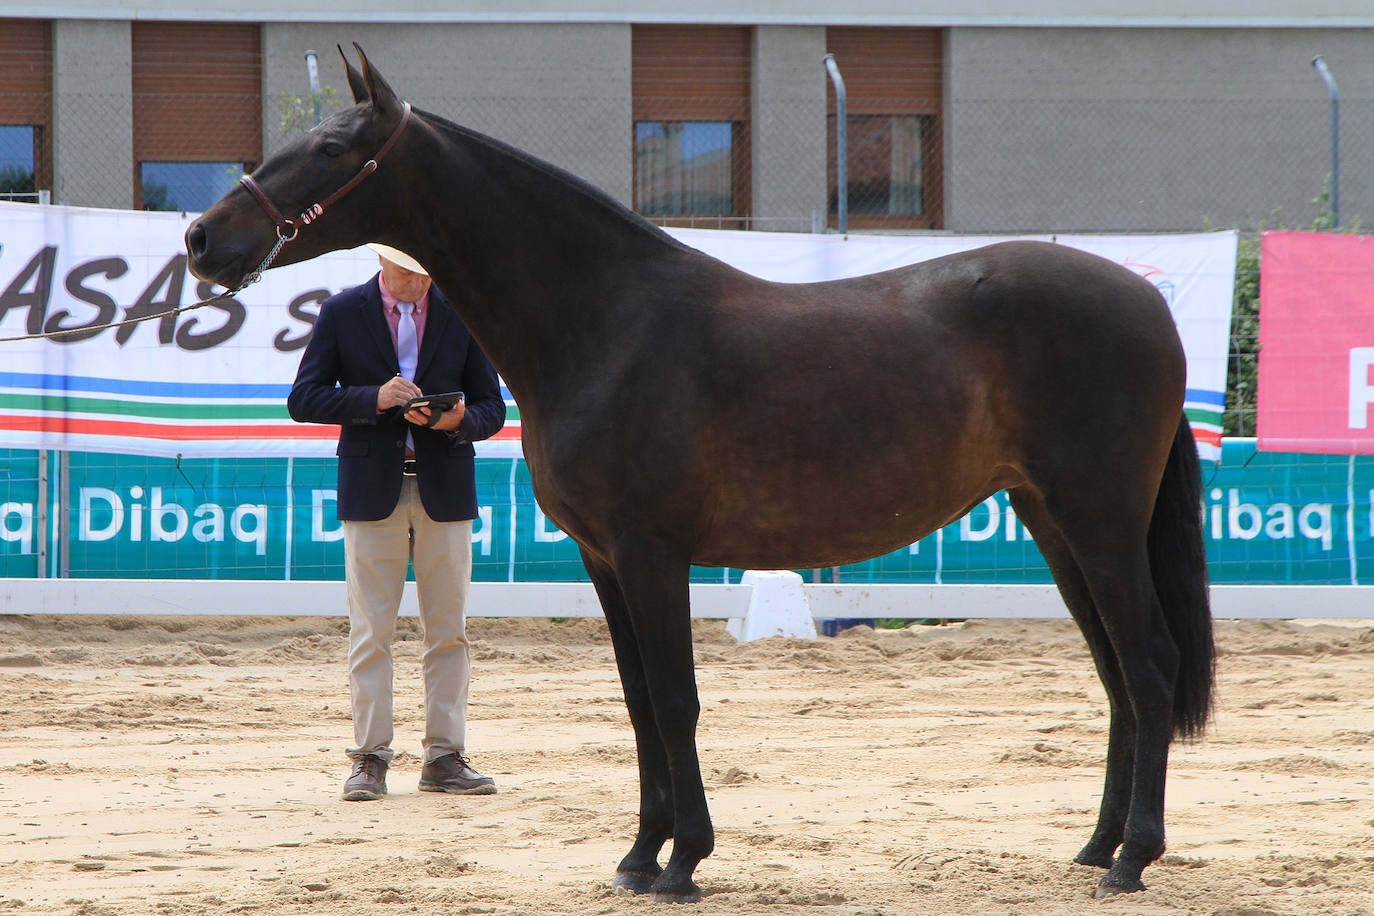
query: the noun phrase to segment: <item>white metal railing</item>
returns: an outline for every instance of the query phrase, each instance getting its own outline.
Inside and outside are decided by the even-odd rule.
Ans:
[[[0,614],[229,615],[260,616],[346,616],[345,583],[338,581],[87,579],[4,579],[0,579]],[[813,619],[855,618],[1058,618],[1068,616],[1054,585],[805,584],[804,589]],[[1214,618],[1374,618],[1374,586],[1333,586],[1215,585],[1210,588]],[[468,607],[471,617],[599,617],[602,612],[591,584],[584,583],[511,583],[473,582]],[[741,619],[750,605],[750,585],[695,584],[691,585],[692,617],[711,619]],[[406,584],[400,613],[414,617],[418,607],[413,583]]]

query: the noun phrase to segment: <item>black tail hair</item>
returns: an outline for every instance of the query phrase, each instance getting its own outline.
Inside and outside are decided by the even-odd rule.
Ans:
[[[1212,711],[1215,676],[1215,654],[1202,521],[1200,464],[1196,444],[1187,417],[1181,417],[1157,497],[1148,533],[1148,552],[1153,580],[1170,632],[1181,656],[1175,691],[1174,706],[1175,734],[1181,738],[1197,738],[1202,734]]]

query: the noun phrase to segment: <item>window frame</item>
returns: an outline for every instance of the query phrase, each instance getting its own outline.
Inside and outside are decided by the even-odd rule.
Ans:
[[[0,125],[33,128],[33,161],[34,197],[41,200],[44,192],[51,193],[53,188],[52,133],[52,78],[53,56],[52,21],[38,19],[4,19],[4,29],[0,29],[0,85],[5,88],[0,94]]]
[[[30,131],[29,146],[28,174],[33,187],[28,191],[8,191],[0,190],[0,200],[16,202],[37,202],[44,189],[39,179],[42,148],[42,125],[19,123],[0,123],[0,131],[10,128],[26,129]],[[4,164],[0,162],[0,169],[4,169]]]
[[[256,23],[187,21],[134,21],[131,28],[133,136],[131,207],[143,209],[143,163],[241,163],[246,171],[263,157],[262,92],[263,61],[262,26]]]
[[[922,214],[855,214],[851,208],[847,218],[850,229],[938,229],[944,227],[944,152],[943,148],[944,30],[918,27],[889,27],[847,26],[826,28],[826,42],[845,81],[847,117],[912,115],[930,119],[921,139]],[[835,136],[836,100],[833,84],[827,80],[827,225],[838,229]]]
[[[632,170],[631,208],[639,212],[640,166],[637,143],[638,126],[643,123],[731,123],[730,181],[733,212],[727,215],[711,214],[641,215],[658,225],[677,227],[747,228],[752,210],[751,88],[752,64],[752,26],[654,25],[632,25],[631,120],[628,133]]]
[[[748,217],[739,205],[748,195],[747,172],[739,167],[742,145],[747,142],[747,125],[739,121],[694,119],[687,120],[645,119],[633,121],[632,128],[634,134],[633,177],[633,207],[635,211],[661,225],[697,225],[705,221],[714,225],[726,222],[734,223]],[[668,125],[672,124],[687,125],[698,124],[727,125],[730,131],[729,152],[727,159],[729,178],[730,210],[725,213],[712,213],[697,211],[675,213],[649,212],[641,208],[646,204],[640,197],[643,184],[642,164],[644,157],[640,151],[639,128],[649,124]]]
[[[854,210],[853,177],[861,171],[855,167],[853,144],[847,151],[847,173],[851,190],[847,213],[849,229],[938,229],[942,222],[939,187],[938,150],[939,118],[934,114],[888,113],[861,113],[847,112],[847,137],[852,140],[856,133],[854,123],[857,119],[914,117],[921,119],[920,170],[922,213],[866,213]],[[838,228],[838,213],[836,127],[837,115],[832,112],[827,117],[827,218],[830,228]]]

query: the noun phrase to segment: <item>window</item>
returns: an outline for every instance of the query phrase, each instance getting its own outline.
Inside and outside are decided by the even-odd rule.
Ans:
[[[33,201],[37,199],[35,156],[37,130],[34,126],[0,125],[0,200],[23,201]]]
[[[262,146],[261,37],[257,24],[134,21],[131,32],[134,160],[133,205],[139,209],[202,212],[231,188],[241,175],[260,159]]]
[[[4,19],[0,31],[0,200],[37,201],[52,188],[52,160],[50,142],[52,55],[51,25],[46,20]]]
[[[847,119],[847,206],[849,214],[901,217],[926,216],[928,207],[925,185],[925,138],[931,131],[934,119],[930,116],[906,115],[850,115]],[[829,120],[829,144],[834,149],[836,127],[834,115]],[[832,182],[830,207],[832,214],[838,211],[838,196]]]
[[[634,209],[663,225],[703,225],[715,228],[743,228],[749,213],[750,158],[748,125],[750,101],[751,31],[745,26],[632,26],[632,56]]]
[[[245,172],[243,163],[217,162],[142,162],[140,166],[141,209],[149,210],[203,212],[233,187]]]
[[[844,78],[847,100],[846,137],[847,204],[850,228],[940,228],[943,220],[943,184],[941,124],[943,52],[939,30],[895,27],[837,27],[827,29],[827,44]],[[833,87],[828,87],[829,109],[827,146],[830,226],[837,226],[838,201],[836,149],[836,104]]]
[[[635,123],[635,149],[636,209],[643,214],[653,216],[683,216],[687,215],[728,216],[736,214],[735,199],[734,163],[739,124],[722,121],[643,121]]]

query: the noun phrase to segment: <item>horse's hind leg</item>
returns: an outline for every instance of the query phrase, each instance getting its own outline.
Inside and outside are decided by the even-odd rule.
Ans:
[[[612,570],[584,550],[581,556],[596,590],[608,624],[629,716],[635,733],[640,782],[639,828],[633,846],[618,866],[614,886],[638,894],[649,893],[655,880],[663,871],[657,860],[658,853],[672,833],[673,812],[667,758],[655,719],[638,645],[623,594]]]
[[[1049,567],[1062,598],[1089,646],[1097,672],[1108,696],[1110,720],[1103,795],[1095,832],[1073,860],[1079,864],[1107,868],[1112,865],[1116,849],[1122,843],[1131,794],[1135,727],[1135,719],[1114,650],[1104,629],[1081,571],[1061,533],[1048,514],[1039,493],[1024,486],[1007,492],[1013,508],[1033,536]]]
[[[1109,506],[1084,494],[1086,490],[1075,486],[1045,500],[1045,509],[1073,559],[1096,611],[1097,627],[1084,629],[1091,643],[1094,633],[1106,635],[1124,691],[1113,690],[1117,676],[1108,668],[1103,680],[1113,698],[1113,733],[1109,747],[1109,775],[1098,832],[1081,855],[1100,865],[1115,834],[1126,792],[1113,778],[1129,779],[1130,788],[1119,853],[1101,883],[1098,895],[1143,889],[1141,872],[1164,852],[1164,793],[1168,751],[1174,733],[1173,698],[1180,655],[1167,626],[1151,574],[1145,537],[1154,495],[1134,507],[1128,498]],[[1105,645],[1094,657],[1108,657]],[[1115,696],[1123,691],[1126,702]],[[1132,721],[1123,712],[1129,707]],[[1122,762],[1129,755],[1130,767]]]

